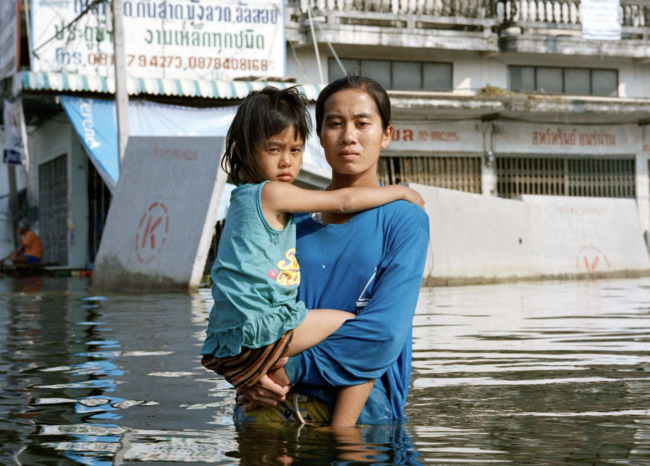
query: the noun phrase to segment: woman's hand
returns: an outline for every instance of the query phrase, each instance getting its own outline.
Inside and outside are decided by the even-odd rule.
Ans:
[[[420,206],[424,211],[424,206],[425,202],[421,195],[416,191],[408,187],[404,186],[400,186],[404,192],[403,196],[403,200],[413,203]]]

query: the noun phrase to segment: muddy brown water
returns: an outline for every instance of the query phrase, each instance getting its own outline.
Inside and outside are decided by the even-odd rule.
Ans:
[[[92,297],[85,279],[40,278],[22,279],[0,278],[0,463],[5,464],[40,465],[116,465],[137,462],[148,464],[173,463],[348,465],[366,462],[382,464],[494,465],[650,465],[650,279],[528,283],[422,289],[414,324],[414,362],[407,412],[410,417],[405,425],[360,427],[335,433],[294,425],[234,426],[232,420],[233,388],[202,368],[197,360],[210,306],[209,291],[193,295],[115,295]]]

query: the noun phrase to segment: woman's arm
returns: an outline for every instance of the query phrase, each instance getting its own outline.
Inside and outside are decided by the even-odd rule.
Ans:
[[[381,377],[387,369],[399,356],[411,331],[413,317],[419,294],[429,241],[428,216],[417,209],[408,209],[399,219],[388,242],[390,246],[379,267],[373,296],[360,314],[345,323],[340,329],[318,345],[292,357],[284,368],[291,384],[301,383],[310,385],[339,387],[358,384]]]
[[[303,383],[307,385],[336,387],[356,385],[381,377],[400,355],[409,336],[420,289],[429,240],[429,225],[427,215],[418,209],[412,208],[403,210],[402,214],[393,220],[394,227],[387,242],[390,246],[379,266],[375,291],[369,302],[355,319],[351,319],[336,332],[318,345],[290,358],[286,366],[270,371],[268,375],[268,387],[260,385],[245,391],[247,402],[257,402],[264,406],[275,406],[277,402],[283,399],[284,392],[279,394],[280,389],[291,384]]]
[[[404,200],[417,204],[423,208],[424,202],[420,194],[405,186],[396,185],[381,187],[347,188],[331,191],[318,191],[299,188],[288,183],[271,181],[263,186],[261,197],[262,207],[265,213],[271,216],[281,212],[299,213],[322,212],[349,213],[365,210],[381,206],[397,200]]]

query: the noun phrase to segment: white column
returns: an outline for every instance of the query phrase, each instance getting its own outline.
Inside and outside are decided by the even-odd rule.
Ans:
[[[481,166],[481,191],[483,195],[490,196],[497,196],[497,180],[495,166],[495,155],[493,149],[494,125],[493,121],[483,122],[484,127],[483,132],[484,139],[483,143],[484,147],[484,153]]]
[[[482,164],[481,177],[481,186],[483,195],[492,196],[497,196],[497,181],[496,172],[492,163],[492,167],[486,163],[485,159]]]
[[[128,105],[129,101],[127,87],[126,63],[125,48],[125,37],[123,19],[123,0],[113,0],[113,6],[112,10],[113,18],[114,58],[115,88],[115,95],[118,138],[118,151],[120,166],[124,156],[129,134]]]
[[[637,145],[635,177],[636,199],[641,227],[644,232],[646,243],[650,249],[650,182],[648,166],[648,160],[650,153],[650,126],[645,126],[640,128],[639,135],[639,140]]]

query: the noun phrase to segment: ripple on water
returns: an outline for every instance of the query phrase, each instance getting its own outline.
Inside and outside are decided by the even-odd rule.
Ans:
[[[579,282],[548,282],[423,289],[414,321],[412,384],[407,405],[408,424],[392,426],[369,426],[336,432],[293,425],[235,426],[232,421],[234,390],[227,382],[202,368],[198,356],[212,299],[207,290],[195,295],[132,295],[88,296],[84,283],[70,279],[43,280],[27,284],[0,279],[0,452],[0,462],[15,464],[120,464],[138,461],[171,463],[270,464],[356,464],[363,461],[385,464],[626,464],[632,466],[650,464],[650,321],[650,279]]]

